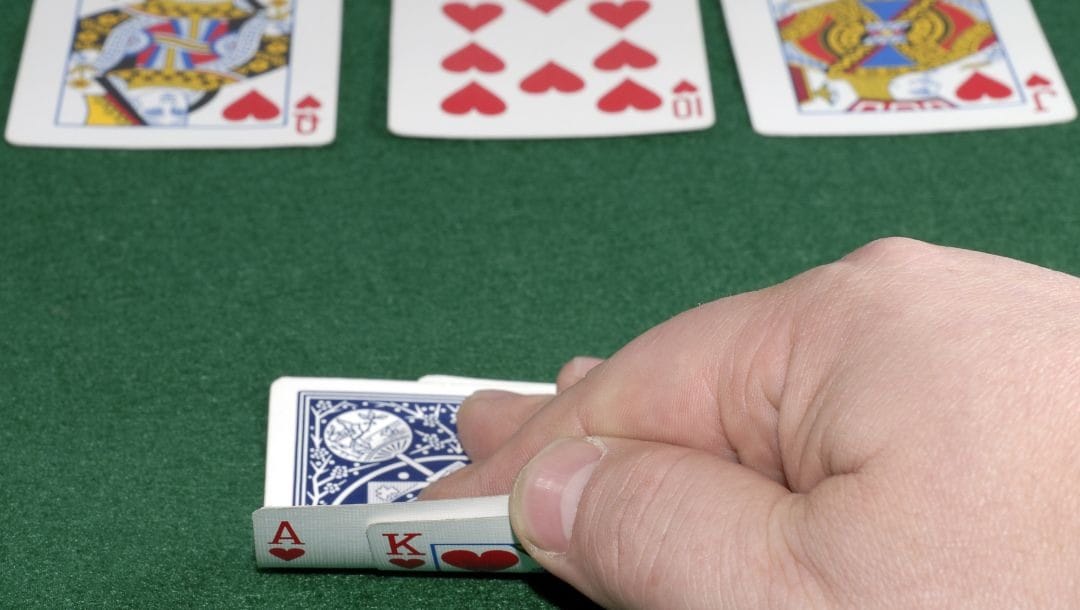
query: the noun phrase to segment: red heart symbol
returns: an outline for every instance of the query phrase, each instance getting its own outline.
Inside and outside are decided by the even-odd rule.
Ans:
[[[650,9],[650,3],[642,0],[629,0],[620,5],[613,2],[598,2],[591,5],[590,10],[597,17],[620,29],[624,29],[636,20]]]
[[[321,108],[321,104],[316,98],[309,94],[296,104],[298,109],[306,109],[310,108],[315,109]]]
[[[304,549],[298,548],[291,548],[287,549],[274,547],[269,550],[270,554],[285,561],[291,561],[304,555],[305,553]]]
[[[531,93],[543,93],[551,89],[567,93],[575,92],[583,89],[585,84],[583,80],[575,74],[553,62],[549,62],[523,80],[520,87],[525,91]]]
[[[1031,88],[1042,86],[1047,86],[1052,85],[1050,81],[1044,77],[1038,74],[1032,74],[1032,76],[1026,81],[1026,85]]]
[[[497,18],[504,12],[500,5],[488,3],[482,3],[472,7],[464,3],[457,2],[445,5],[442,12],[470,32],[475,32]]]
[[[463,115],[475,109],[481,114],[490,116],[503,113],[506,109],[506,105],[499,97],[475,82],[470,84],[446,98],[441,105],[442,109],[448,113],[458,115]]]
[[[471,43],[447,57],[443,60],[442,65],[446,70],[453,72],[465,72],[474,67],[482,72],[493,73],[503,70],[505,66],[504,62],[498,57],[475,43]]]
[[[633,44],[623,40],[596,58],[594,65],[599,69],[609,71],[617,70],[625,66],[642,69],[654,66],[657,62],[657,58],[649,52]]]
[[[662,103],[661,98],[651,91],[639,85],[628,78],[602,97],[598,102],[598,106],[603,112],[616,113],[621,112],[631,107],[641,110],[652,110],[658,108]]]
[[[691,83],[683,79],[673,90],[675,94],[686,93],[694,93],[698,91],[697,87]]]
[[[280,109],[275,103],[256,91],[252,90],[225,108],[223,114],[225,118],[231,121],[243,121],[250,116],[262,121],[274,119],[280,115]]]
[[[472,571],[480,571],[487,572],[504,570],[518,564],[520,559],[512,552],[501,550],[489,550],[479,555],[473,551],[465,550],[454,550],[443,553],[441,557],[444,562],[452,566]]]
[[[417,559],[390,558],[389,562],[394,565],[407,569],[414,569],[423,565],[427,562],[423,561],[425,560]]]
[[[567,0],[524,0],[529,4],[541,11],[545,13],[549,13],[557,8]]]
[[[1000,82],[981,73],[976,71],[957,89],[956,94],[960,99],[967,101],[975,101],[985,97],[996,99],[1003,99],[1012,96],[1012,89]]]

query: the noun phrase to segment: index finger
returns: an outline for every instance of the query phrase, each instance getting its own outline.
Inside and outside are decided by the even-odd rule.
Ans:
[[[593,436],[618,437],[678,445],[706,451],[749,465],[776,480],[783,480],[776,440],[777,403],[783,381],[783,368],[790,350],[791,300],[784,297],[788,289],[782,286],[716,301],[680,315],[642,335],[549,402],[489,457],[431,485],[422,496],[426,499],[506,494],[522,467],[542,449],[559,438]]]

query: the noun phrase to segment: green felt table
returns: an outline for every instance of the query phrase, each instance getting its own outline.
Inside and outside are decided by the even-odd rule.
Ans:
[[[542,607],[575,605],[581,598],[553,579],[402,577],[356,572],[272,573],[253,566],[250,513],[261,505],[268,385],[280,375],[412,378],[432,372],[546,381],[574,354],[608,355],[648,327],[701,302],[775,283],[881,236],[900,235],[1002,254],[1080,274],[1080,123],[1045,128],[894,138],[768,139],[751,131],[719,6],[702,1],[718,118],[717,126],[704,132],[627,139],[514,142],[431,141],[393,138],[386,129],[388,2],[347,3],[338,142],[311,150],[124,152],[0,148],[0,539],[0,606],[179,606]],[[1080,3],[1040,0],[1034,2],[1068,80],[1080,89]],[[31,1],[9,0],[0,27],[0,115],[6,116]]]

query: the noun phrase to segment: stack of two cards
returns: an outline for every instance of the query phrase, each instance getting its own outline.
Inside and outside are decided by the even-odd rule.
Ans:
[[[7,130],[7,140],[22,145],[124,148],[247,148],[326,145],[335,138],[343,2],[339,0],[37,0],[31,18]],[[713,124],[713,107],[697,0],[630,1],[544,0],[455,1],[451,0],[394,0],[391,42],[389,129],[397,135],[422,137],[505,138],[623,135],[703,128]],[[358,84],[362,91],[372,90],[367,82]]]
[[[439,0],[395,0],[391,48],[389,126],[398,135],[429,137],[500,138],[610,136],[706,129],[714,123],[713,101],[698,0],[484,0],[476,3]],[[1076,109],[1031,5],[1023,0],[721,0],[753,127],[765,135],[873,135],[1001,128],[1065,122],[1076,118]]]
[[[342,0],[36,0],[6,134],[11,143],[29,145],[143,148],[241,147],[324,145],[335,139],[342,16]],[[388,122],[390,131],[401,136],[455,138],[528,138],[612,136],[706,129],[714,123],[714,104],[698,0],[394,0],[391,34]],[[1067,121],[1076,117],[1075,106],[1028,0],[722,0],[752,124],[759,133],[775,135],[846,135],[908,133],[1025,126]]]
[[[271,387],[264,507],[253,513],[255,557],[259,566],[270,568],[364,568],[418,572],[422,571],[507,573],[539,571],[539,566],[520,548],[510,528],[507,496],[413,503],[425,486],[465,466],[469,462],[456,435],[457,413],[464,398],[480,389],[498,389],[527,394],[554,394],[554,385],[428,375],[416,382],[307,378],[281,378]]]

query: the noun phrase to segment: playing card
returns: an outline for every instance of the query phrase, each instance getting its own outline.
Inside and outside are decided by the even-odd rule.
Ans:
[[[527,554],[512,534],[507,516],[497,516],[456,519],[401,520],[372,523],[367,529],[368,544],[372,551],[372,559],[382,570],[414,571],[423,570],[450,572],[528,573],[542,570]]]
[[[335,139],[342,0],[35,0],[6,131],[7,140],[15,145],[108,148],[231,148],[325,145]]]
[[[1076,117],[1076,108],[1028,0],[923,0],[918,2],[887,0],[721,0],[754,129],[765,135],[822,135],[893,134],[1016,127],[1071,121]]]
[[[469,462],[456,435],[456,416],[462,400],[473,391],[462,384],[423,384],[416,382],[335,379],[283,378],[276,381],[271,389],[264,506],[367,504],[411,501],[431,482],[465,466]]]
[[[469,463],[456,436],[456,416],[462,400],[478,388],[554,392],[552,385],[458,377],[432,376],[436,379],[423,382],[308,378],[279,378],[271,388],[264,507],[252,514],[257,564],[263,567],[314,568],[366,568],[415,571],[528,572],[540,569],[519,547],[510,528],[506,496],[415,503],[418,493],[429,484]]]
[[[453,138],[533,138],[625,135],[703,129],[713,125],[714,111],[697,0],[629,0],[616,2],[583,0],[498,0],[470,2],[439,0],[395,0],[393,6],[390,59],[389,128],[396,135]]]
[[[257,566],[273,568],[361,568],[402,571],[487,572],[540,572],[539,566],[524,553],[509,527],[508,496],[497,496],[386,505],[367,505],[268,507],[253,512],[254,545]]]
[[[556,394],[556,384],[531,382],[511,381],[444,375],[426,375],[418,379],[419,383],[444,385],[448,384],[461,387],[463,391],[473,392],[483,390],[501,390],[526,395]]]

